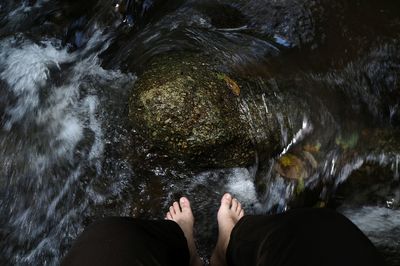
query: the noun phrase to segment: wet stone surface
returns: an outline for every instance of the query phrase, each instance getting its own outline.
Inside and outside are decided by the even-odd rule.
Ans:
[[[129,116],[131,121],[140,128],[140,132],[153,142],[159,149],[171,155],[203,166],[226,167],[249,165],[254,159],[254,153],[248,131],[247,123],[240,120],[238,98],[229,88],[224,80],[219,77],[220,73],[211,66],[203,57],[193,54],[186,55],[182,54],[173,54],[160,56],[151,61],[145,71],[140,76],[134,87],[129,106]]]
[[[24,1],[2,0],[0,11],[0,265],[57,265],[84,228],[104,216],[127,216],[145,219],[162,219],[170,204],[185,194],[191,201],[196,219],[195,233],[199,251],[206,264],[217,235],[216,214],[222,193],[229,191],[242,202],[247,214],[275,213],[298,207],[337,207],[365,233],[386,257],[389,265],[400,265],[399,190],[400,135],[399,54],[400,3],[396,0],[267,0],[204,0],[170,1],[152,0],[128,1],[92,0],[81,3],[69,0],[51,1],[46,0]]]

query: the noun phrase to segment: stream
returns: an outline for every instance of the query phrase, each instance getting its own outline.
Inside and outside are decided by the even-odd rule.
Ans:
[[[394,0],[340,1],[296,0],[274,1],[249,0],[217,1],[195,0],[91,0],[81,3],[65,0],[3,0],[0,4],[0,265],[58,265],[76,238],[90,222],[106,216],[131,216],[146,219],[162,219],[173,201],[184,195],[190,199],[196,220],[195,235],[202,259],[207,263],[217,237],[216,214],[221,196],[229,191],[242,202],[247,214],[272,214],[299,207],[328,207],[336,209],[355,223],[381,251],[389,265],[400,265],[400,3]],[[150,149],[146,139],[139,138],[136,126],[129,121],[128,101],[135,84],[147,61],[159,55],[174,51],[200,52],[223,63],[223,69],[254,79],[262,105],[254,109],[249,98],[240,102],[241,114],[249,123],[256,149],[254,163],[246,167],[195,169],[179,161],[172,165],[166,156]],[[281,92],[293,96],[299,106],[289,106],[295,114],[293,120],[285,121],[279,112],[272,114],[280,127],[281,150],[273,156],[263,150],[263,138],[267,126],[253,121],[267,121],[271,115],[271,105],[266,97],[274,97],[272,101],[279,107]],[[302,179],[287,178],[277,165],[284,162],[283,158],[301,158]],[[288,125],[301,124],[299,130],[290,132]]]

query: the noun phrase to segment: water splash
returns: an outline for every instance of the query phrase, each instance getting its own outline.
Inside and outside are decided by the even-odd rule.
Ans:
[[[400,210],[389,209],[382,207],[368,206],[357,208],[343,206],[340,211],[346,216],[364,232],[368,237],[384,254],[388,263],[392,265],[397,265],[400,261],[400,257],[397,253],[400,248],[400,241],[398,237],[400,233]]]
[[[6,83],[1,92],[16,100],[5,107],[3,127],[0,133],[0,155],[2,159],[0,171],[1,187],[1,223],[3,227],[1,245],[6,247],[2,253],[11,264],[56,264],[63,254],[59,247],[67,245],[81,230],[82,215],[92,203],[93,198],[102,199],[94,194],[90,184],[102,173],[102,162],[104,150],[104,136],[99,115],[99,105],[98,88],[112,82],[116,84],[123,82],[132,81],[132,76],[101,68],[98,55],[108,47],[108,36],[99,31],[95,32],[83,50],[72,53],[61,47],[60,41],[53,39],[35,43],[24,37],[3,39],[0,44],[0,78]],[[82,183],[82,179],[93,179]],[[89,195],[77,197],[78,194]]]

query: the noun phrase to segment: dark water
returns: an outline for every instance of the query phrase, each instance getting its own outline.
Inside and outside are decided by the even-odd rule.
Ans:
[[[206,261],[216,240],[216,213],[220,196],[228,190],[243,202],[247,213],[274,213],[297,207],[323,205],[338,209],[358,225],[384,254],[390,265],[400,265],[400,214],[399,161],[400,90],[399,86],[400,56],[400,5],[395,1],[259,1],[117,1],[107,0],[78,3],[74,1],[4,1],[0,5],[0,259],[1,265],[56,265],[80,232],[92,221],[103,216],[122,215],[146,218],[162,218],[169,204],[181,195],[187,195],[191,199],[197,221],[195,229],[201,253]],[[279,108],[281,94],[293,94],[298,105],[284,108],[292,108],[296,119],[284,122],[279,109],[274,115],[279,123],[283,149],[274,156],[268,156],[259,149],[254,165],[246,168],[190,170],[183,162],[169,166],[165,157],[152,151],[128,120],[128,99],[137,76],[150,58],[169,51],[190,51],[201,52],[220,61],[225,70],[259,80],[257,87],[265,104],[255,111],[248,107],[253,103],[249,100],[241,101],[242,113],[251,126],[254,141],[260,145],[266,130],[265,126],[252,122],[255,116],[267,119],[273,101]],[[304,150],[319,150],[313,156],[315,163],[301,182],[286,179],[275,170],[278,156],[288,154],[298,154]],[[287,123],[302,125],[295,133],[288,130]]]

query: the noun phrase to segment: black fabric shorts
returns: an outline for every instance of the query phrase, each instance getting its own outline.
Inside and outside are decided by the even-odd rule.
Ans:
[[[89,226],[78,238],[60,265],[96,265],[100,266],[105,265],[115,266],[122,265],[163,265],[178,266],[189,265],[189,261],[190,257],[186,239],[178,224],[172,221],[166,220],[152,221],[135,219],[126,217],[113,217],[103,219]]]
[[[334,211],[326,209],[301,209],[270,216],[244,216],[236,225],[231,234],[226,256],[228,265],[243,266],[263,265],[267,266],[357,266],[381,266],[385,265],[383,258],[365,235],[350,221],[342,215]],[[189,265],[190,256],[186,240],[182,231],[175,222],[166,220],[154,221],[139,220],[131,218],[116,217],[104,219],[89,226],[79,237],[63,261],[62,265],[170,265],[178,266]]]

